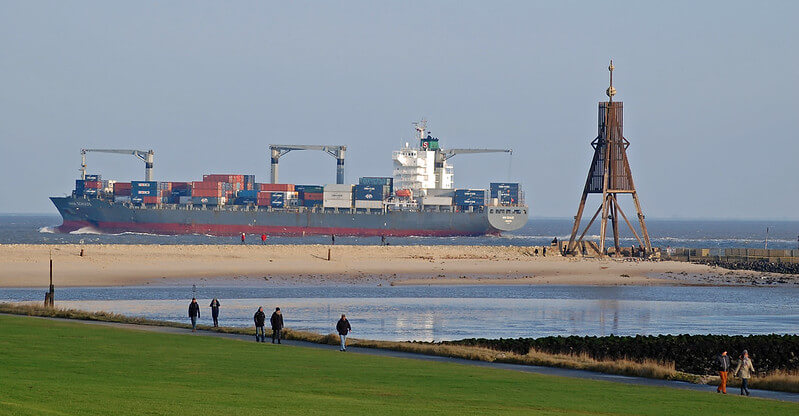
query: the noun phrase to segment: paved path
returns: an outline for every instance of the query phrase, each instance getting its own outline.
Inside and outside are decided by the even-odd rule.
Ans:
[[[696,384],[685,382],[607,374],[581,370],[503,363],[478,361],[381,349],[349,347],[346,353],[351,353],[400,358],[450,363],[525,372],[539,374],[614,382],[648,386],[677,388],[689,390],[700,391],[716,394],[714,386]],[[198,336],[206,336],[254,342],[254,336],[235,334],[228,334],[202,330],[192,333],[190,329],[156,326],[129,324],[95,321],[85,321],[57,318],[39,318],[44,319],[77,322],[93,325],[105,326],[143,331]],[[786,401],[799,403],[799,394],[793,393],[752,389],[751,394],[755,397]],[[283,345],[338,351],[339,345],[318,344],[304,341],[290,340],[282,340]],[[736,394],[740,390],[736,388],[728,388],[729,394]]]

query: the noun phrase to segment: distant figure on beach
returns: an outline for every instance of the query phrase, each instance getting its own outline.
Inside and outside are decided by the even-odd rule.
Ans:
[[[260,307],[254,315],[254,320],[256,331],[256,342],[265,342],[265,331],[264,327],[265,323],[265,314],[263,311],[263,307]]]
[[[261,240],[263,245],[265,245],[266,244],[267,236],[266,234],[261,234]]]
[[[246,244],[246,238],[245,233],[242,233],[241,236],[241,242],[242,244]]]
[[[752,363],[747,350],[743,350],[742,354],[736,368],[734,372],[736,376],[741,378],[741,395],[749,396],[750,392],[748,388],[748,382],[751,375],[755,370]]]
[[[283,317],[281,311],[278,306],[273,313],[270,320],[272,331],[272,343],[274,344],[276,339],[278,344],[281,344],[281,331],[284,325],[283,321]]]
[[[381,235],[381,245],[386,245],[386,240],[384,235]]]
[[[347,319],[345,314],[342,314],[340,319],[337,323],[336,327],[337,331],[340,336],[340,351],[346,351],[346,338],[351,329],[350,323]]]
[[[217,298],[213,298],[213,299],[209,306],[210,306],[212,314],[213,321],[213,325],[214,327],[218,327],[218,320],[220,303]]]
[[[727,351],[723,351],[721,354],[716,357],[717,370],[718,370],[720,378],[720,382],[716,392],[720,393],[727,394],[726,388],[728,373],[730,369],[731,365],[730,359],[728,355],[727,356]]]
[[[335,235],[331,235],[331,244],[334,245],[335,245]]]
[[[558,245],[558,241],[557,237],[554,237],[554,238],[551,243],[552,246],[556,246]]]
[[[535,256],[538,256],[539,252],[538,248],[535,248],[534,251]]]
[[[542,249],[542,253],[544,257],[546,257],[547,249],[545,246]]]
[[[193,297],[188,309],[188,314],[190,318],[192,326],[192,332],[196,331],[197,320],[200,316],[200,308],[197,302],[196,298]]]

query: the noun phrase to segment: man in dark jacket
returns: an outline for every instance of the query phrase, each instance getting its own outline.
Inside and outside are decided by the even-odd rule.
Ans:
[[[336,327],[337,331],[340,336],[340,351],[346,351],[346,338],[351,329],[350,323],[347,319],[345,314],[342,314],[340,319],[337,323]]]
[[[196,331],[197,320],[200,316],[200,308],[197,302],[196,298],[193,297],[188,309],[188,314],[191,320],[192,328],[192,332]]]
[[[727,351],[723,351],[721,354],[716,357],[716,363],[717,369],[719,373],[720,378],[720,382],[716,392],[720,393],[727,394],[726,388],[728,372],[731,367],[731,362],[729,356],[727,355]]]
[[[284,325],[283,321],[283,317],[281,311],[278,306],[273,313],[270,320],[272,331],[272,342],[274,345],[276,338],[279,345],[280,343],[281,335],[281,331]]]
[[[264,327],[265,323],[265,314],[263,311],[263,307],[259,307],[258,311],[254,314],[254,321],[256,329],[256,342],[265,342],[265,331]]]
[[[210,304],[209,306],[210,306],[212,312],[213,324],[214,327],[218,327],[218,320],[220,303],[217,298],[214,298]]]

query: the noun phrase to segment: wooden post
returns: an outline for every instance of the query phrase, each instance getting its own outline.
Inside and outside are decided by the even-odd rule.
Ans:
[[[327,261],[331,261],[331,249],[329,248],[328,250]]]

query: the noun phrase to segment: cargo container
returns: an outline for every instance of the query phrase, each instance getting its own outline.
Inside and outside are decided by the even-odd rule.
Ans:
[[[352,199],[340,200],[333,200],[325,199],[322,204],[326,208],[351,208],[353,204]]]
[[[233,201],[234,206],[235,205],[240,205],[257,204],[258,200],[257,197],[236,197]]]
[[[144,201],[143,197],[135,196],[131,196],[131,203],[136,204],[142,204]]]
[[[359,180],[359,185],[380,185],[388,187],[388,195],[393,194],[393,177],[360,177]]]
[[[353,201],[353,194],[350,192],[342,192],[331,191],[322,193],[323,200],[327,201],[328,200],[336,200]]]
[[[178,203],[181,204],[188,204],[192,203],[192,197],[190,196],[179,196],[178,199]]]
[[[454,194],[453,203],[458,206],[480,206],[486,204],[486,190],[468,189],[457,189]]]
[[[294,184],[274,184],[262,183],[259,187],[259,191],[272,191],[281,192],[294,191]]]
[[[258,191],[254,190],[248,190],[244,189],[246,190],[241,190],[236,193],[236,196],[240,198],[257,198]]]
[[[303,200],[302,202],[302,206],[307,207],[322,207],[323,205],[323,201],[321,200]]]
[[[324,185],[324,192],[353,192],[353,185],[347,184],[328,184]]]
[[[114,202],[118,202],[123,203],[131,202],[131,196],[129,195],[115,195],[114,198]]]
[[[301,198],[299,199],[308,200],[323,200],[324,198],[324,193],[317,193],[307,192],[308,191],[304,192]]]
[[[132,189],[157,189],[158,187],[158,182],[152,181],[132,181],[131,184]]]
[[[490,183],[490,190],[492,198],[497,198],[500,194],[513,195],[518,195],[520,187],[518,183]]]
[[[355,209],[361,208],[370,209],[383,209],[383,200],[355,200]]]
[[[100,181],[102,180],[101,175],[97,174],[87,174],[84,176],[84,180],[89,181]]]
[[[353,188],[354,190],[354,198],[355,200],[378,201],[382,201],[386,195],[388,186],[376,185],[357,185]]]
[[[424,197],[420,199],[420,204],[428,206],[448,206],[452,205],[452,197],[443,197],[427,196],[429,197]]]
[[[224,197],[202,197],[192,196],[192,203],[196,205],[224,205],[225,199]]]
[[[324,192],[324,187],[321,185],[294,185],[295,191],[300,192],[322,193]]]
[[[244,184],[244,190],[256,190],[255,187],[256,180],[255,179],[255,175],[243,175],[244,177],[243,186]]]

